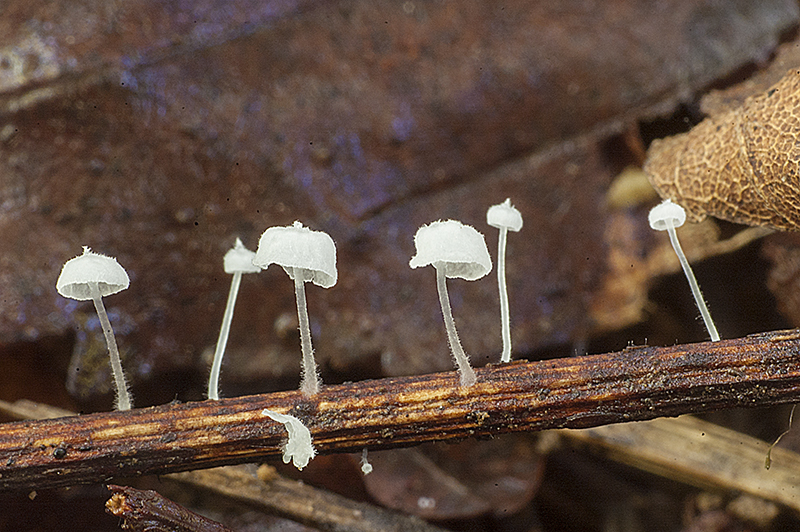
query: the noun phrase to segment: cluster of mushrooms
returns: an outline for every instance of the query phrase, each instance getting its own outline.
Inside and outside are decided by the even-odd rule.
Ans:
[[[257,273],[273,264],[280,265],[294,282],[302,353],[300,390],[307,396],[314,396],[321,387],[312,345],[305,293],[306,281],[328,289],[337,283],[336,249],[332,238],[324,232],[311,230],[297,221],[290,226],[269,228],[261,235],[257,252],[248,251],[239,238],[223,258],[224,271],[233,276],[209,378],[208,399],[218,400],[220,372],[242,274]],[[453,220],[432,222],[419,228],[414,237],[416,252],[409,264],[412,269],[431,265],[436,269],[436,283],[449,345],[460,376],[460,386],[468,387],[476,383],[476,375],[459,340],[449,301],[446,278],[477,280],[491,272],[492,263],[483,235],[472,227]],[[107,342],[116,388],[115,407],[120,410],[131,409],[132,403],[113,333],[102,299],[129,287],[128,275],[116,259],[93,252],[89,247],[83,247],[83,254],[66,262],[56,284],[57,291],[63,296],[81,301],[93,300]],[[487,210],[487,224],[500,229],[497,253],[503,349],[500,362],[511,362],[510,316],[505,274],[505,256],[508,231],[518,232],[523,226],[521,213],[507,200]],[[678,242],[675,228],[685,223],[686,215],[682,207],[668,200],[650,211],[649,220],[652,229],[666,231],[688,279],[696,301],[713,341],[719,340],[719,336],[697,286],[695,278]],[[261,414],[285,425],[290,438],[283,450],[283,459],[302,469],[315,454],[309,430],[296,417],[265,409]],[[366,473],[372,468],[366,461],[366,449],[362,459],[362,470]]]

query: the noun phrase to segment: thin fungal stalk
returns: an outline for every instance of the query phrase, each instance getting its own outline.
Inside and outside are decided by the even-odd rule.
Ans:
[[[219,381],[223,356],[225,351],[228,339],[236,301],[237,299],[242,277],[242,272],[238,272],[233,273],[231,285],[215,352],[210,375],[208,389],[208,398],[214,400],[219,400]]]
[[[91,294],[108,347],[112,371],[115,381],[116,389],[115,408],[122,411],[131,409],[132,404],[127,382],[125,378],[117,345],[114,334],[99,291],[98,283],[90,283]]]
[[[437,289],[446,329],[451,352],[456,362],[460,376],[460,385],[467,388],[476,382],[476,376],[467,356],[464,351],[459,339],[456,329],[449,300],[449,296],[447,291],[444,267],[436,266],[437,278]]]
[[[304,287],[303,272],[302,268],[294,268],[294,279],[297,305],[302,354],[301,383],[300,389],[306,396],[313,396],[319,392],[320,384],[311,340],[310,325],[309,321]]]
[[[697,282],[690,265],[680,245],[674,225],[670,220],[666,220],[667,230],[673,248],[677,255],[688,282],[697,306],[710,336],[711,340],[715,342],[721,339],[700,290]]]
[[[503,350],[501,357],[501,363],[507,363],[511,361],[511,347],[510,316],[509,303],[505,271],[505,260],[508,228],[502,227],[499,232],[497,268],[500,303]]]

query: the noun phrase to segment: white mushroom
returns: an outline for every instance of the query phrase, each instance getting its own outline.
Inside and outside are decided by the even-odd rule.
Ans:
[[[278,422],[283,423],[288,433],[288,440],[282,449],[284,463],[291,463],[301,471],[316,454],[316,450],[313,445],[312,441],[312,437],[308,428],[297,417],[287,414],[281,414],[267,409],[263,409],[262,414]]]
[[[689,284],[696,303],[712,341],[718,341],[720,337],[703,297],[690,265],[680,245],[675,228],[683,225],[687,217],[683,207],[668,199],[650,210],[648,217],[649,223],[652,229],[660,231],[667,231],[673,248],[678,258]]]
[[[274,263],[282,266],[295,285],[302,353],[302,366],[301,391],[310,397],[319,391],[320,383],[313,352],[305,294],[304,283],[308,281],[324,288],[332,287],[337,282],[336,255],[335,244],[329,235],[323,232],[310,230],[297,221],[291,226],[269,228],[262,234],[253,264],[263,269]]]
[[[437,288],[449,343],[460,374],[460,385],[467,387],[475,383],[476,376],[462,347],[455,327],[446,286],[445,278],[461,278],[467,280],[476,280],[486,275],[491,271],[492,265],[483,235],[473,228],[453,220],[435,222],[419,228],[414,237],[416,254],[409,263],[411,268],[433,265],[437,273]]]
[[[373,470],[373,466],[369,463],[368,458],[368,448],[363,448],[360,463],[360,468],[364,476],[370,474]]]
[[[501,362],[511,362],[511,354],[510,314],[505,271],[505,261],[507,234],[509,230],[517,232],[522,228],[523,222],[521,213],[511,205],[509,197],[503,203],[490,207],[487,212],[487,224],[500,229],[498,246],[497,269],[500,301],[503,350],[501,357]]]
[[[219,400],[219,380],[222,361],[230,330],[235,305],[243,273],[258,273],[261,269],[253,264],[255,253],[247,249],[237,236],[234,246],[225,255],[223,259],[224,272],[232,275],[232,280],[218,340],[216,347],[209,380],[208,391],[208,399]]]
[[[116,396],[115,405],[118,410],[129,410],[132,405],[127,383],[123,371],[117,346],[112,328],[101,298],[128,289],[130,281],[125,269],[113,258],[93,252],[84,245],[83,254],[66,262],[56,283],[57,292],[65,297],[80,301],[93,300],[107,344],[116,387]]]

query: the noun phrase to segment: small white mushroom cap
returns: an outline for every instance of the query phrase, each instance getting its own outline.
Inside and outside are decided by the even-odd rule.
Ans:
[[[237,236],[234,246],[225,255],[223,259],[224,267],[224,271],[229,274],[240,273],[257,273],[261,271],[261,268],[253,264],[256,253],[246,248]]]
[[[523,220],[520,211],[511,205],[510,198],[507,198],[504,202],[490,207],[487,212],[487,224],[500,229],[504,228],[516,232],[520,231],[523,225]]]
[[[128,289],[130,281],[125,269],[114,258],[93,252],[88,246],[84,246],[83,254],[67,261],[64,265],[56,284],[57,292],[65,297],[81,301],[92,300],[92,293],[89,283],[97,283],[100,295],[104,297]]]
[[[660,231],[664,231],[668,229],[669,225],[668,221],[671,221],[671,226],[676,228],[682,226],[686,220],[686,213],[683,207],[668,199],[650,210],[648,220],[651,228]]]
[[[444,269],[444,273],[447,278],[461,278],[467,280],[476,280],[488,274],[492,268],[490,256],[483,235],[472,227],[453,220],[437,221],[419,228],[415,235],[414,240],[417,254],[409,262],[411,269],[431,265]]]
[[[294,277],[294,271],[301,269],[304,275],[303,282],[310,281],[319,286],[326,288],[333,287],[337,283],[336,250],[335,245],[331,237],[326,233],[319,231],[313,231],[302,225],[298,220],[291,226],[269,228],[262,234],[253,264],[263,269],[274,263],[282,266],[292,280]]]

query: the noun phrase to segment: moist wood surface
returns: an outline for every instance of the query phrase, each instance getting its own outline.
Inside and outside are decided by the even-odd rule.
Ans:
[[[106,481],[113,478],[146,474],[161,474],[279,457],[287,435],[282,425],[260,414],[264,408],[297,416],[309,427],[319,453],[346,452],[406,446],[428,441],[450,441],[471,437],[488,437],[500,433],[561,428],[578,428],[745,406],[762,406],[796,401],[800,391],[800,332],[793,330],[760,334],[740,339],[665,347],[635,347],[607,354],[531,362],[522,361],[476,369],[479,381],[472,387],[460,388],[456,371],[422,376],[380,379],[325,387],[311,399],[296,391],[187,403],[177,403],[122,412],[107,412],[45,420],[0,424],[0,490],[40,488]]]

